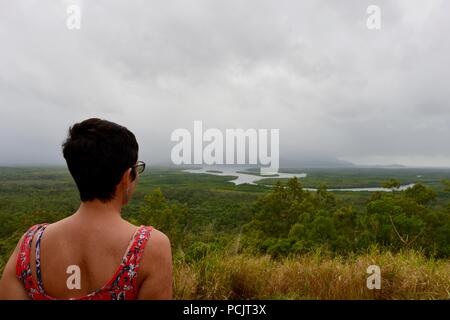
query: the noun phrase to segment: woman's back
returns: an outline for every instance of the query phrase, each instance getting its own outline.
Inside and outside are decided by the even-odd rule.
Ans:
[[[80,297],[91,293],[100,288],[109,281],[117,270],[133,235],[137,229],[134,225],[118,224],[115,228],[111,225],[101,226],[94,224],[83,224],[71,217],[43,228],[32,233],[33,239],[31,247],[23,250],[29,250],[31,271],[34,282],[38,283],[38,274],[36,266],[36,246],[38,242],[38,237],[41,236],[39,243],[40,273],[46,294],[52,297],[61,298],[67,298]],[[79,281],[79,288],[67,284],[68,277],[72,274],[80,279],[72,278],[74,282]]]
[[[146,276],[145,271],[138,273],[142,258],[148,241],[151,237],[152,228],[143,226],[139,228],[121,219],[112,220],[104,219],[102,224],[85,221],[79,215],[75,215],[51,225],[39,225],[32,227],[25,237],[18,256],[26,257],[22,264],[18,261],[18,275],[24,281],[28,282],[27,290],[29,295],[36,299],[55,298],[59,299],[80,298],[103,299],[113,299],[136,298],[140,285]]]

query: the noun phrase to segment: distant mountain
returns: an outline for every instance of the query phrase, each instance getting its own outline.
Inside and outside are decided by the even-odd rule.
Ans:
[[[399,164],[382,165],[376,164],[374,165],[358,165],[358,167],[367,168],[387,168],[396,169],[403,168],[407,168],[407,166]]]
[[[330,156],[314,155],[303,155],[305,156],[300,156],[285,158],[281,158],[279,166],[281,168],[301,169],[310,168],[322,168],[326,169],[329,168],[366,168],[395,169],[408,168],[407,166],[400,164],[392,164],[386,165],[374,164],[365,165],[355,164],[350,161],[338,159]],[[247,164],[248,165],[219,165],[221,166],[214,165],[210,167],[215,167],[239,169],[244,169],[253,168],[256,166]],[[189,165],[183,165],[182,167],[191,168],[198,168],[206,166],[204,165],[198,165],[193,164]],[[176,167],[180,167],[171,163],[161,163],[162,166]]]
[[[341,160],[331,157],[314,157],[304,156],[302,157],[298,157],[294,159],[280,159],[280,167],[283,168],[352,168],[356,165],[349,161]]]

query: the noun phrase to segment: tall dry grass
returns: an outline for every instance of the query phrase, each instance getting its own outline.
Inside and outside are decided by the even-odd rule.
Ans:
[[[249,254],[239,254],[211,253],[193,264],[177,260],[174,267],[174,298],[179,299],[450,299],[450,261],[426,259],[421,253],[413,251],[400,252],[395,254],[374,250],[370,253],[346,257],[332,257],[319,253],[315,253],[277,260],[272,259],[268,256],[257,256]],[[367,266],[376,264],[381,267],[381,290],[369,290],[366,285],[366,280],[369,275],[366,272]]]

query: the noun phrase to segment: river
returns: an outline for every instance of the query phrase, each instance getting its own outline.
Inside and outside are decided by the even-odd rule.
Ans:
[[[222,176],[232,176],[233,178],[227,181],[234,183],[236,185],[246,184],[257,185],[256,182],[263,179],[274,178],[291,178],[295,177],[300,178],[304,178],[308,175],[305,173],[279,173],[275,176],[261,176],[256,174],[248,173],[248,174],[241,172],[246,170],[244,169],[237,169],[228,167],[222,168],[204,167],[200,169],[191,169],[183,170],[183,172],[198,174],[208,174]],[[393,190],[389,189],[380,187],[362,187],[358,188],[331,188],[327,191],[342,191],[365,192],[390,192]],[[408,185],[403,185],[398,189],[395,190],[402,191],[414,186],[414,184],[406,184]],[[318,189],[310,188],[303,188],[306,190],[312,191],[316,191]],[[272,185],[264,185],[270,187]]]

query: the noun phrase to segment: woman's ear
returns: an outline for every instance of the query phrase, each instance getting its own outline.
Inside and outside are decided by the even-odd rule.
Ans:
[[[123,191],[126,191],[129,187],[130,183],[131,185],[130,176],[131,168],[129,169],[127,169],[123,174],[119,183],[120,187]]]
[[[131,168],[129,169],[130,171],[129,176],[130,182],[134,182],[136,180],[137,176],[137,171],[136,173],[135,168]]]
[[[130,186],[132,182],[131,177],[131,168],[130,168],[126,170],[123,175],[120,184],[121,182],[123,193],[123,201],[125,205],[128,201],[130,196],[129,194],[130,190]]]
[[[126,170],[123,175],[122,178],[121,182],[122,182],[126,185],[130,184],[132,181],[132,171],[131,173],[132,168],[130,168]]]

